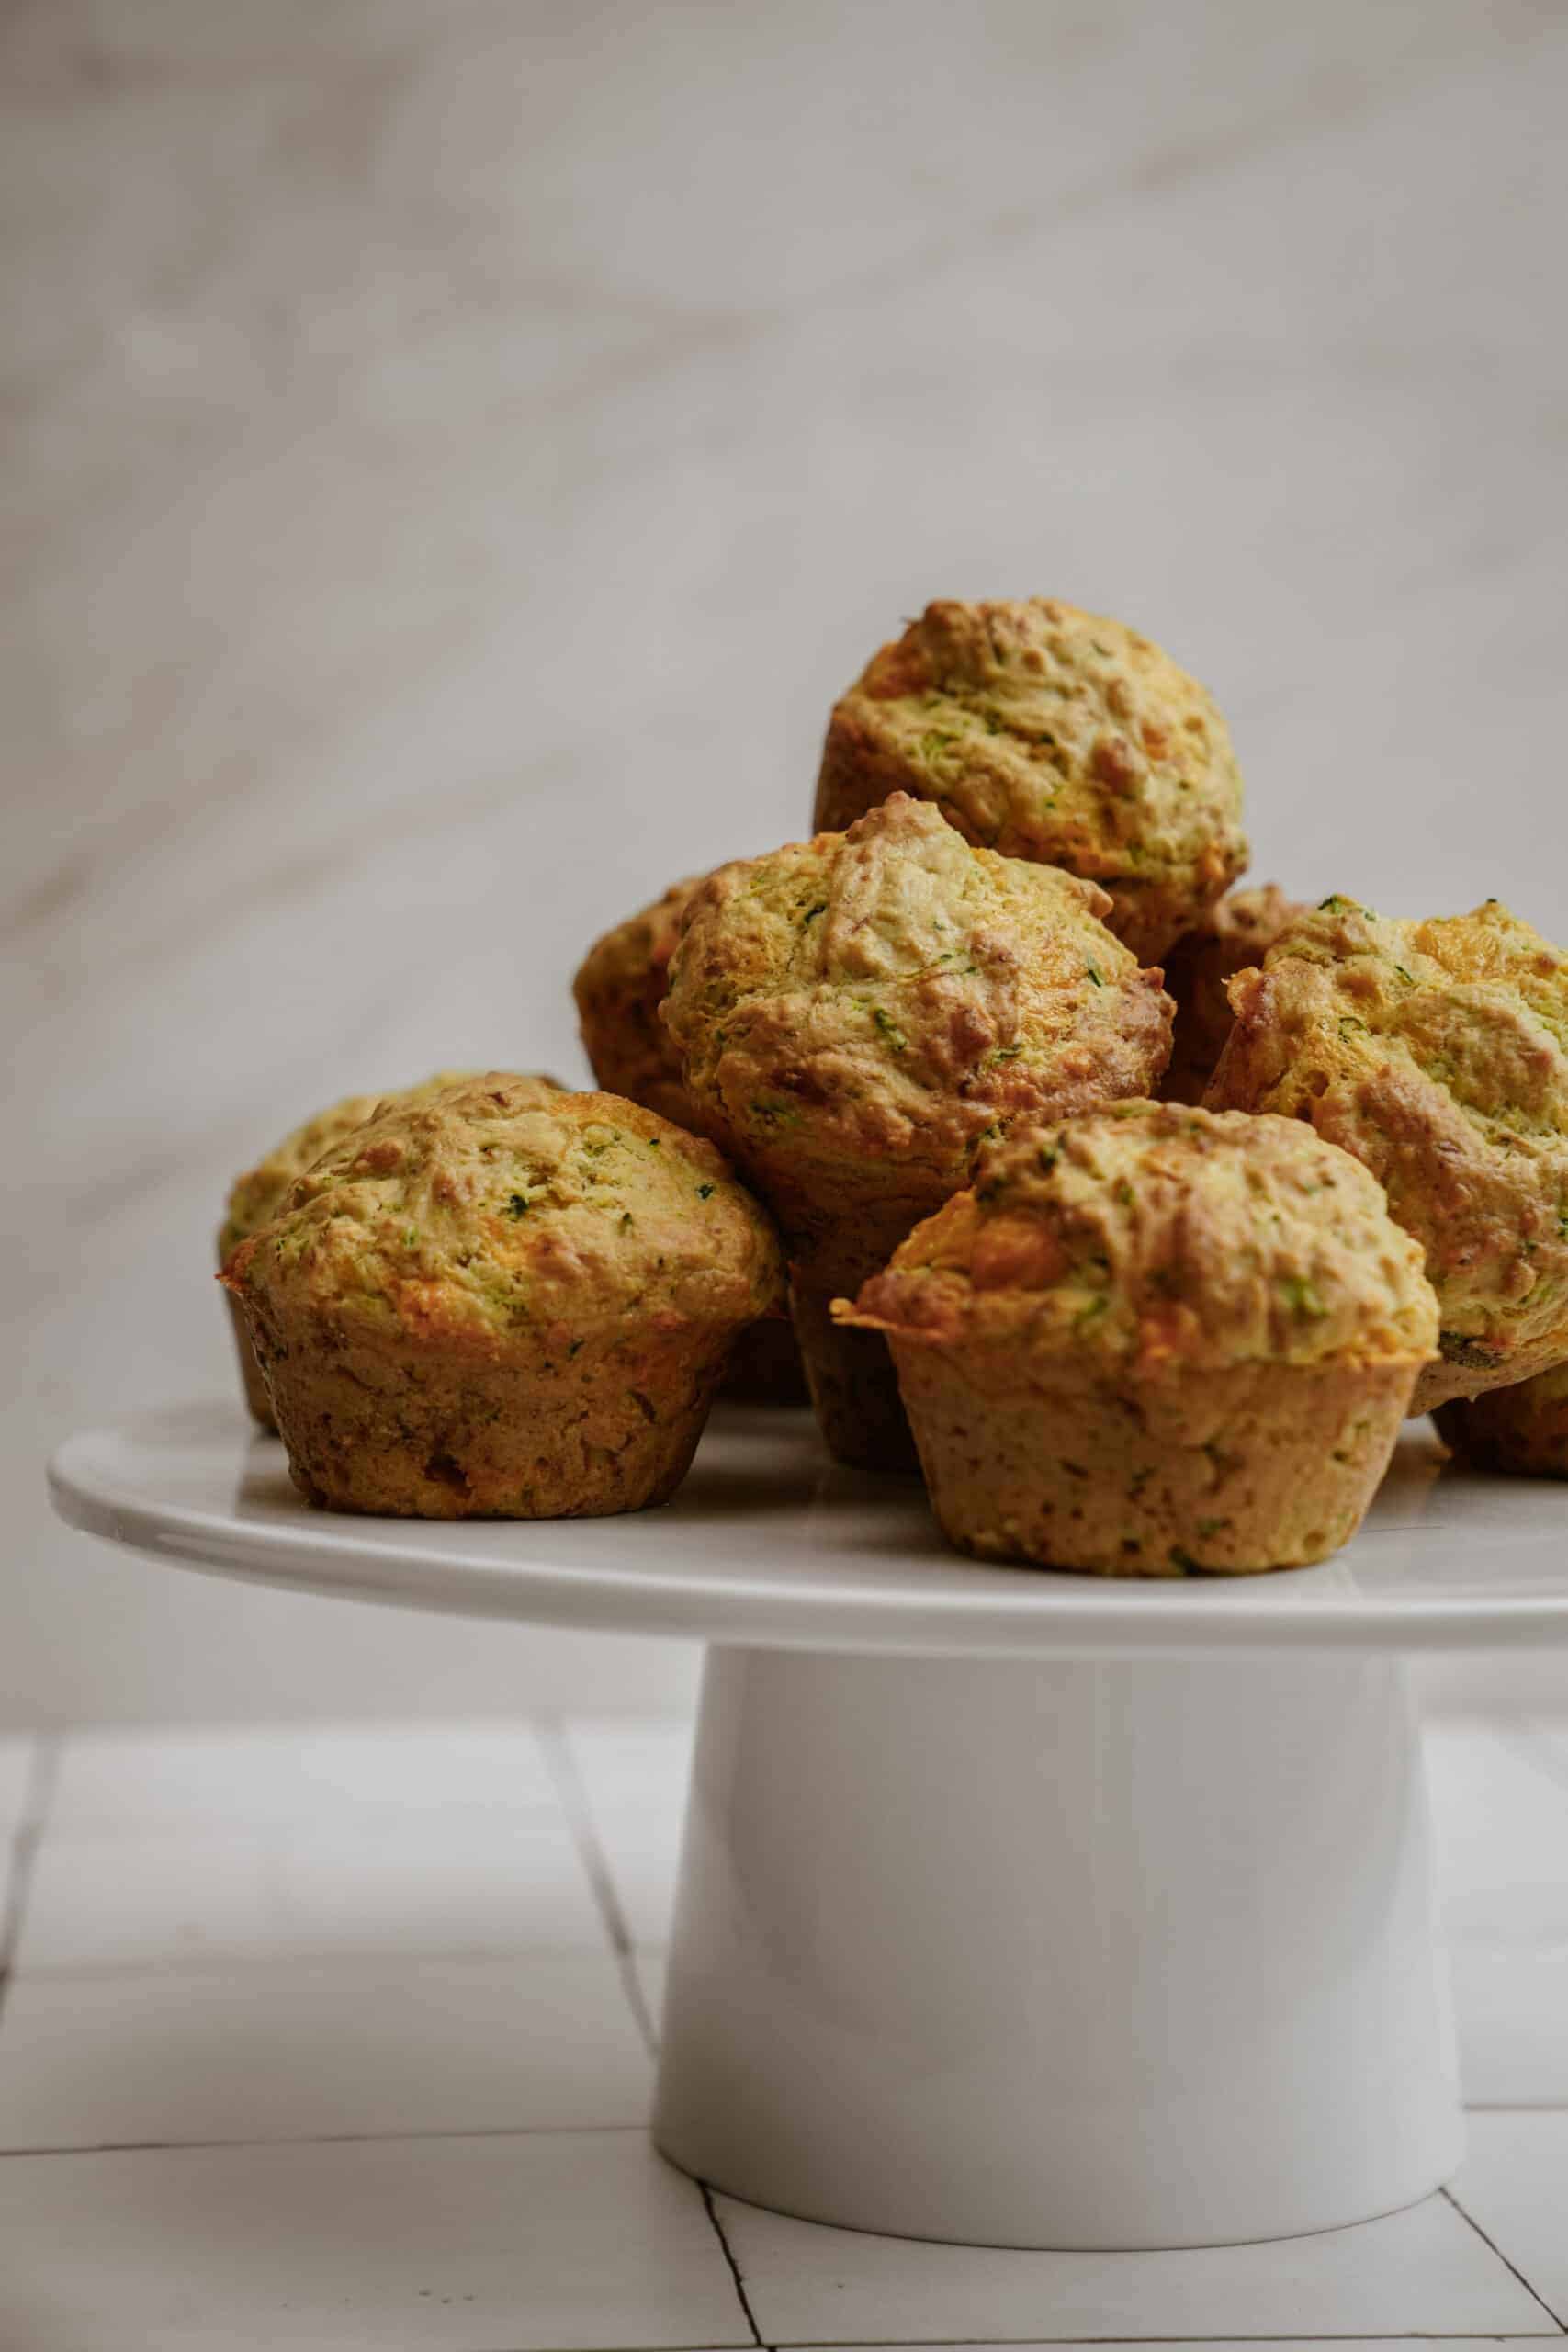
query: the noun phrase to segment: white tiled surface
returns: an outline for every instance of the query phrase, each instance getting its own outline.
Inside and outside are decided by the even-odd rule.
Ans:
[[[768,2343],[809,2344],[885,2335],[898,2340],[1065,2336],[1262,2337],[1279,2334],[1389,2335],[1409,2333],[1551,2334],[1553,2323],[1447,2200],[1439,2197],[1377,2223],[1278,2243],[1208,2250],[1138,2254],[1041,2253],[925,2245],[824,2229],[719,2199],[718,2215],[739,2263],[759,2328]]]
[[[1540,1734],[1501,1739],[1438,1738],[1428,1742],[1439,1871],[1459,2013],[1461,2064],[1467,2097],[1479,2105],[1568,2106],[1568,1742]]]
[[[1529,2279],[1535,2290],[1568,2331],[1568,2111],[1490,2112],[1473,2117],[1468,2158],[1453,2188],[1454,2201],[1480,2226],[1501,2254]]]
[[[242,1824],[107,1838],[62,1830],[50,1838],[38,1859],[17,1956],[20,1972],[268,1957],[308,1958],[379,1951],[450,1955],[597,1950],[604,1939],[600,1913],[580,1853],[558,1807],[478,1826],[457,1821],[445,1837],[427,1814],[407,1823],[274,1825],[260,1832]]]
[[[479,1962],[405,1960],[390,1954],[366,1961],[245,1964],[220,1972],[165,1971],[17,1980],[10,1991],[0,2032],[0,2149],[308,2138],[426,2131],[462,2132],[637,2125],[647,2112],[651,2064],[611,1957],[514,1958]]]
[[[653,2021],[656,2034],[662,2012],[666,1988],[667,1968],[665,1953],[639,1949],[633,1952],[631,1963],[646,2015]]]
[[[0,1748],[0,1831],[11,1854],[15,1960],[0,2010],[0,2352],[520,2352],[748,2346],[1268,2344],[1560,2340],[1568,2324],[1568,1738],[1450,1725],[1430,1738],[1445,1916],[1455,1961],[1473,2144],[1454,2193],[1374,2224],[1280,2245],[1119,2256],[923,2246],[815,2227],[700,2193],[650,2154],[643,2130],[652,2071],[643,2015],[657,2010],[691,1735],[687,1722],[576,1719],[529,1728],[81,1738],[56,1755]]]
[[[672,1913],[684,1798],[692,1759],[692,1724],[680,1719],[604,1721],[585,1720],[568,1726],[565,1742],[594,1835],[609,1864],[626,1929],[637,1946],[657,1946],[668,1940]]]
[[[359,2143],[17,2158],[0,2165],[0,2347],[9,2352],[524,2352],[524,2347],[737,2346],[750,2343],[725,2258],[694,2188],[651,2154],[640,2132],[489,2139],[388,2140]]]
[[[32,1755],[29,1742],[10,1737],[0,1741],[0,1836],[8,1836],[23,1812],[28,1799]]]
[[[423,1815],[444,1837],[455,1820],[556,1807],[556,1785],[540,1736],[527,1725],[458,1725],[391,1730],[296,1728],[74,1736],[63,1747],[51,1806],[51,1828],[104,1827],[119,1831],[211,1822],[245,1825],[386,1819],[405,1825]]]

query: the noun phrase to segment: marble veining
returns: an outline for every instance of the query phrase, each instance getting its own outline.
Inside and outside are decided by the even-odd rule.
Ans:
[[[1565,23],[1548,5],[1096,6],[712,10],[356,0],[216,10],[191,0],[34,0],[0,29],[0,473],[6,763],[2,1010],[12,1100],[4,1463],[10,1483],[0,1716],[250,1706],[492,1702],[504,1670],[465,1632],[314,1614],[306,1669],[299,1601],[230,1595],[104,1560],[46,1518],[38,1454],[67,1425],[227,1375],[208,1242],[229,1174],[297,1115],[344,1091],[481,1059],[582,1073],[565,986],[585,940],[673,875],[803,829],[826,707],[874,644],[930,594],[1055,591],[1140,623],[1212,684],[1234,720],[1260,868],[1305,893],[1348,887],[1396,911],[1461,908],[1493,891],[1566,935],[1561,631],[1568,343],[1560,300]],[[549,1654],[516,1644],[503,1674],[538,1678]]]

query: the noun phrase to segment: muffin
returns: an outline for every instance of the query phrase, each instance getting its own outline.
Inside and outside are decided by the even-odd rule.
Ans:
[[[1435,1353],[1438,1314],[1416,1244],[1393,1221],[1379,1186],[1354,1159],[1294,1121],[1138,1102],[999,1140],[978,1155],[975,1183],[916,1229],[841,1316],[889,1337],[937,1517],[951,1543],[976,1556],[1124,1576],[1248,1572],[1321,1560],[1353,1534],[1384,1471],[1420,1369]]]
[[[416,1100],[451,1084],[468,1073],[444,1072],[411,1089],[346,1097],[292,1131],[256,1165],[235,1180],[228,1198],[225,1218],[217,1237],[218,1264],[221,1270],[243,1241],[274,1218],[291,1183],[332,1145],[367,1123],[381,1105]],[[271,1405],[238,1301],[231,1295],[228,1303],[246,1404],[254,1419],[267,1430],[276,1430]],[[529,1082],[547,1091],[559,1091],[556,1080],[542,1076]]]
[[[494,1072],[393,1104],[331,1148],[292,1185],[276,1219],[242,1243],[221,1276],[244,1311],[298,1487],[314,1504],[344,1510],[442,1518],[604,1515],[664,1501],[685,1476],[735,1332],[778,1304],[783,1271],[773,1227],[711,1145],[611,1094],[543,1092],[536,1081]]]
[[[1568,1362],[1517,1385],[1494,1388],[1483,1395],[1452,1400],[1438,1408],[1434,1417],[1440,1435],[1460,1458],[1482,1469],[1515,1476],[1568,1478]]]
[[[897,794],[850,828],[718,869],[691,899],[662,1012],[703,1118],[780,1218],[792,1261],[792,1303],[815,1404],[831,1451],[847,1463],[913,1467],[913,1450],[881,1340],[835,1327],[829,1301],[882,1264],[913,1224],[966,1182],[971,1148],[987,1132],[1147,1091],[1168,1057],[1171,1009],[1158,981],[1100,922],[1108,901],[1092,883],[969,845],[931,804]]]
[[[1054,866],[1101,884],[1112,901],[1106,921],[1144,963],[1154,962],[1246,868],[1248,852],[1241,826],[1242,786],[1226,727],[1212,697],[1152,642],[1117,622],[1038,597],[1020,602],[936,602],[880,651],[833,709],[823,751],[814,819],[818,829],[840,830],[897,789],[933,802],[972,843]]]
[[[686,905],[703,876],[673,883],[658,899],[605,933],[592,945],[572,983],[583,1046],[600,1088],[640,1103],[694,1132],[702,1121],[683,1085],[679,1050],[660,1015],[671,960]],[[763,1318],[739,1334],[720,1391],[735,1402],[799,1407],[807,1400],[805,1376],[793,1329],[784,1317]]]
[[[1200,1103],[1228,1037],[1233,1017],[1227,991],[1228,983],[1239,971],[1261,964],[1268,949],[1290,924],[1310,911],[1273,884],[1231,891],[1174,944],[1165,959],[1164,982],[1176,1005],[1172,1057],[1158,1091],[1164,1100],[1193,1104]]]
[[[1235,1021],[1206,1098],[1210,1106],[1293,1115],[1355,1154],[1385,1187],[1393,1216],[1422,1243],[1442,1314],[1441,1356],[1417,1385],[1415,1410],[1523,1381],[1568,1357],[1568,958],[1494,899],[1467,915],[1423,922],[1383,920],[1346,898],[1332,898],[1289,929],[1269,952],[1262,970],[1243,972],[1229,988]]]
[[[682,1082],[680,1056],[659,1014],[682,916],[700,876],[673,883],[657,900],[605,933],[592,947],[573,980],[573,989],[584,1048],[599,1087],[641,1104],[681,1125],[694,1126],[694,1112]]]

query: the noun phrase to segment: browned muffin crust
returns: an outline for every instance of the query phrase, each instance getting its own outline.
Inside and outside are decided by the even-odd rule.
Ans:
[[[882,1341],[833,1325],[830,1300],[881,1262],[918,1217],[964,1182],[972,1145],[1014,1120],[1145,1091],[1168,1055],[1170,1008],[1158,981],[1098,920],[1108,902],[1091,883],[969,845],[931,805],[897,793],[849,829],[720,869],[693,894],[663,1013],[705,1127],[723,1141],[779,1216],[791,1248],[794,1319],[820,1427],[836,1457],[865,1466],[912,1470],[915,1457]]]
[[[688,1129],[696,1125],[694,1111],[682,1082],[679,1052],[660,1017],[671,957],[674,951],[684,910],[701,877],[689,877],[671,885],[659,899],[603,934],[591,948],[572,982],[583,1046],[600,1088],[642,1104]]]
[[[897,794],[850,828],[718,869],[694,894],[672,967],[663,1017],[682,1054],[685,1082],[705,1123],[780,1216],[795,1260],[827,1281],[879,1263],[915,1221],[964,1182],[974,1144],[1021,1118],[1049,1117],[1147,1091],[1168,1059],[1171,1009],[1158,980],[1103,925],[1104,894],[1066,873],[971,847],[931,805]]]
[[[702,877],[692,877],[671,885],[658,899],[602,936],[589,952],[573,982],[584,1048],[601,1088],[639,1103],[693,1132],[702,1132],[702,1117],[683,1085],[680,1051],[660,1015],[682,917]],[[800,1406],[807,1401],[807,1383],[791,1324],[781,1317],[761,1320],[737,1337],[720,1394],[738,1403]]]
[[[1438,1317],[1417,1245],[1393,1222],[1379,1187],[1357,1162],[1296,1122],[1135,1102],[1005,1139],[978,1155],[975,1183],[916,1229],[840,1317],[888,1335],[938,1519],[954,1544],[977,1555],[1121,1576],[1248,1572],[1321,1559],[1352,1534],[1386,1465],[1420,1367],[1434,1354]]]
[[[1059,867],[1102,885],[1112,901],[1107,922],[1145,963],[1154,961],[1246,867],[1247,853],[1241,824],[1241,782],[1224,722],[1212,697],[1150,640],[1113,620],[1084,613],[1054,598],[1012,602],[936,602],[877,653],[831,713],[818,781],[814,821],[820,830],[840,830],[897,789],[932,801],[973,843]]]
[[[1420,1241],[1442,1309],[1442,1361],[1422,1376],[1415,1409],[1522,1381],[1568,1357],[1568,958],[1495,899],[1464,915],[1422,922],[1384,920],[1345,898],[1332,898],[1285,931],[1258,970],[1243,972],[1229,988],[1235,1021],[1205,1100],[1212,1105],[1297,1117],[1355,1155],[1384,1185],[1394,1217]]]
[[[545,1095],[506,1073],[492,1073],[384,1114],[339,1143],[293,1184],[277,1218],[241,1245],[222,1276],[243,1307],[298,1486],[312,1502],[344,1510],[436,1517],[584,1515],[636,1509],[666,1498],[686,1471],[735,1336],[781,1303],[782,1262],[773,1227],[711,1145],[638,1106],[604,1093]]]
[[[1261,964],[1268,950],[1290,925],[1311,911],[1305,904],[1290,899],[1276,884],[1232,890],[1171,947],[1165,958],[1164,984],[1176,1005],[1172,1058],[1158,1091],[1163,1100],[1196,1105],[1201,1102],[1225,1045],[1233,1021],[1227,984],[1240,971]]]
[[[344,1136],[353,1133],[382,1110],[441,1091],[476,1073],[446,1070],[412,1087],[345,1097],[293,1129],[257,1163],[235,1179],[228,1197],[224,1220],[218,1236],[217,1264],[221,1270],[243,1241],[276,1216],[292,1182]],[[245,1401],[254,1418],[265,1430],[276,1431],[271,1403],[238,1300],[231,1294],[227,1300]],[[563,1091],[555,1079],[540,1074],[521,1081],[548,1094]]]
[[[1306,1365],[1427,1359],[1436,1351],[1436,1306],[1418,1244],[1392,1219],[1383,1192],[1357,1159],[1292,1119],[1128,1101],[1048,1126],[1030,1127],[986,1146],[976,1157],[974,1183],[915,1229],[862,1292],[859,1311],[911,1338],[943,1344],[968,1335],[997,1344],[1010,1360],[1096,1356],[1146,1375],[1223,1368],[1242,1362]]]

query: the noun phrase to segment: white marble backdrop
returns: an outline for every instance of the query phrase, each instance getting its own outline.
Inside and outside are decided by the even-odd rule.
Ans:
[[[581,1662],[581,1647],[230,1589],[113,1558],[51,1524],[39,1492],[41,1450],[73,1423],[228,1375],[209,1240],[229,1174],[296,1117],[343,1091],[479,1061],[580,1070],[566,985],[584,941],[675,873],[802,830],[826,706],[875,643],[931,595],[1053,592],[1136,621],[1212,684],[1234,720],[1261,869],[1305,893],[1347,888],[1399,911],[1453,910],[1496,891],[1559,936],[1568,932],[1565,796],[1563,141],[1568,19],[1549,1],[1253,0],[627,6],[577,0],[13,0],[1,70],[6,992],[9,1092],[0,1718],[500,1703]],[[689,1657],[615,1645],[595,1652],[605,1702],[683,1687]]]

